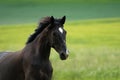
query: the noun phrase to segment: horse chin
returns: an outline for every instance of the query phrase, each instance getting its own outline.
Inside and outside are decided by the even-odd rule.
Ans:
[[[60,56],[61,61],[62,60],[66,60],[68,58],[68,54],[64,53],[61,53]]]

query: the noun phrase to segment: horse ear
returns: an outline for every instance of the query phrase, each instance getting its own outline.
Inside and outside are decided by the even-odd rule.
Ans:
[[[52,16],[51,15],[50,20],[49,29],[51,29],[55,26],[53,25],[54,23],[54,17]]]
[[[61,20],[61,24],[64,24],[66,19],[66,16],[63,16]]]

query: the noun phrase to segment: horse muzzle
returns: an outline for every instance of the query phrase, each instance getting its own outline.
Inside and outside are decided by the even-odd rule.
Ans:
[[[66,52],[61,52],[60,55],[60,59],[62,60],[66,60],[68,57],[69,51],[67,49]]]

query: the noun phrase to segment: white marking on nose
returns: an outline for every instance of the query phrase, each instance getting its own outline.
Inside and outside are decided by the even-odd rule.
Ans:
[[[67,48],[66,53],[67,54],[69,54],[69,50]]]
[[[58,30],[62,33],[63,33],[63,30],[60,26]]]

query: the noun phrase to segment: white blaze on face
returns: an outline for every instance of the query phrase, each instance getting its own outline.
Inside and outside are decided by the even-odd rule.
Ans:
[[[62,33],[63,33],[63,29],[60,27],[57,29]]]

